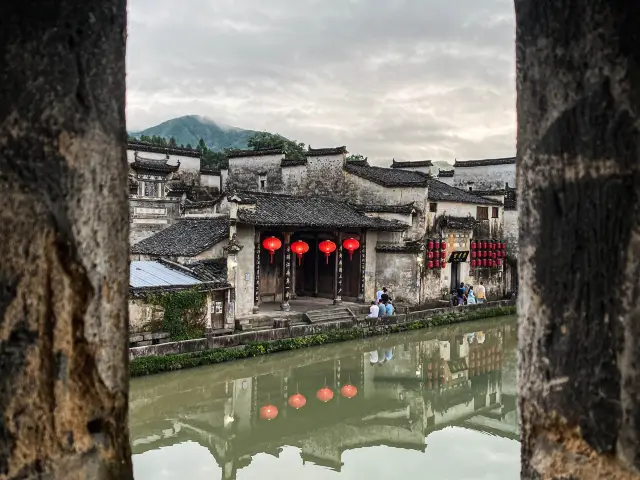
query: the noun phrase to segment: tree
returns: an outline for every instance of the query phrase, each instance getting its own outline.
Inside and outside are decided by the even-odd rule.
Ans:
[[[172,135],[169,140],[169,147],[174,148],[178,147],[175,139]]]
[[[347,162],[360,161],[365,161],[366,159],[363,155],[359,154],[352,154],[348,156],[347,156],[346,160]]]
[[[199,152],[204,152],[208,150],[208,148],[205,143],[203,139],[204,138],[200,138],[198,143],[197,150],[201,151]]]
[[[516,0],[517,33],[518,199],[520,205],[519,388],[522,429],[522,478],[636,479],[640,470],[640,374],[637,367],[640,356],[637,292],[640,251],[637,229],[640,131],[640,46],[636,32],[640,31],[640,11],[636,0],[594,0],[589,2]]]
[[[193,149],[190,143],[188,143],[185,148],[191,150]]]
[[[256,132],[248,138],[247,145],[250,149],[259,149],[278,148],[283,150],[287,158],[298,159],[305,157],[305,144],[290,140],[278,134],[274,134],[266,132]]]
[[[127,362],[128,232],[127,177],[125,106],[125,64],[126,0],[79,0],[37,1],[28,9],[18,0],[0,2],[0,16],[6,24],[0,31],[0,79],[0,106],[12,119],[0,123],[0,189],[3,201],[0,223],[0,423],[0,479],[52,478],[132,479],[127,422],[128,367]]]

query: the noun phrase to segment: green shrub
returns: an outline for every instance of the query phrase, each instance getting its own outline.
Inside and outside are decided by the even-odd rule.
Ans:
[[[149,296],[147,300],[149,303],[161,306],[164,310],[164,315],[162,323],[162,330],[169,333],[172,341],[178,341],[204,337],[207,310],[206,305],[206,294],[194,289],[189,290],[160,294]]]

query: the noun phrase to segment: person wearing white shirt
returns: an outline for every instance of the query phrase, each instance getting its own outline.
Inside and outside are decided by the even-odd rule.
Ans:
[[[382,295],[386,293],[387,291],[386,287],[383,287],[382,289],[376,292],[376,301],[377,303],[380,302]]]
[[[371,304],[370,309],[370,313],[367,318],[377,318],[379,313],[379,308],[377,304],[376,306],[376,302],[372,301]]]

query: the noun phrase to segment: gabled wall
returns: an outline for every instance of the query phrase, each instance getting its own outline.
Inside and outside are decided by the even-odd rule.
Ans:
[[[472,186],[473,190],[487,190],[504,189],[507,182],[510,186],[515,186],[516,164],[502,164],[496,165],[470,167],[456,167],[453,179],[453,185],[464,190],[468,190],[469,186]]]
[[[258,191],[261,174],[265,174],[267,183],[264,191],[282,193],[284,192],[284,186],[282,172],[281,162],[284,156],[283,154],[278,154],[274,155],[268,155],[248,157],[229,158],[229,166],[228,175],[224,189],[227,192],[235,189],[240,190]]]

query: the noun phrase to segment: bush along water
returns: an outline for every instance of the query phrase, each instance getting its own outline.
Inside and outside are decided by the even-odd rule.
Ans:
[[[150,296],[147,300],[149,303],[161,306],[164,309],[164,313],[161,330],[169,333],[172,341],[178,341],[204,337],[206,323],[206,294],[191,288],[190,290],[158,294]]]
[[[138,357],[130,361],[130,375],[134,377],[224,362],[234,360],[255,357],[267,354],[363,338],[370,336],[403,332],[489,318],[494,317],[512,315],[516,313],[516,307],[510,306],[467,310],[441,314],[414,321],[396,325],[385,325],[369,328],[357,327],[346,329],[339,329],[308,336],[261,342],[254,342],[238,347],[213,349],[199,352],[161,356]]]

